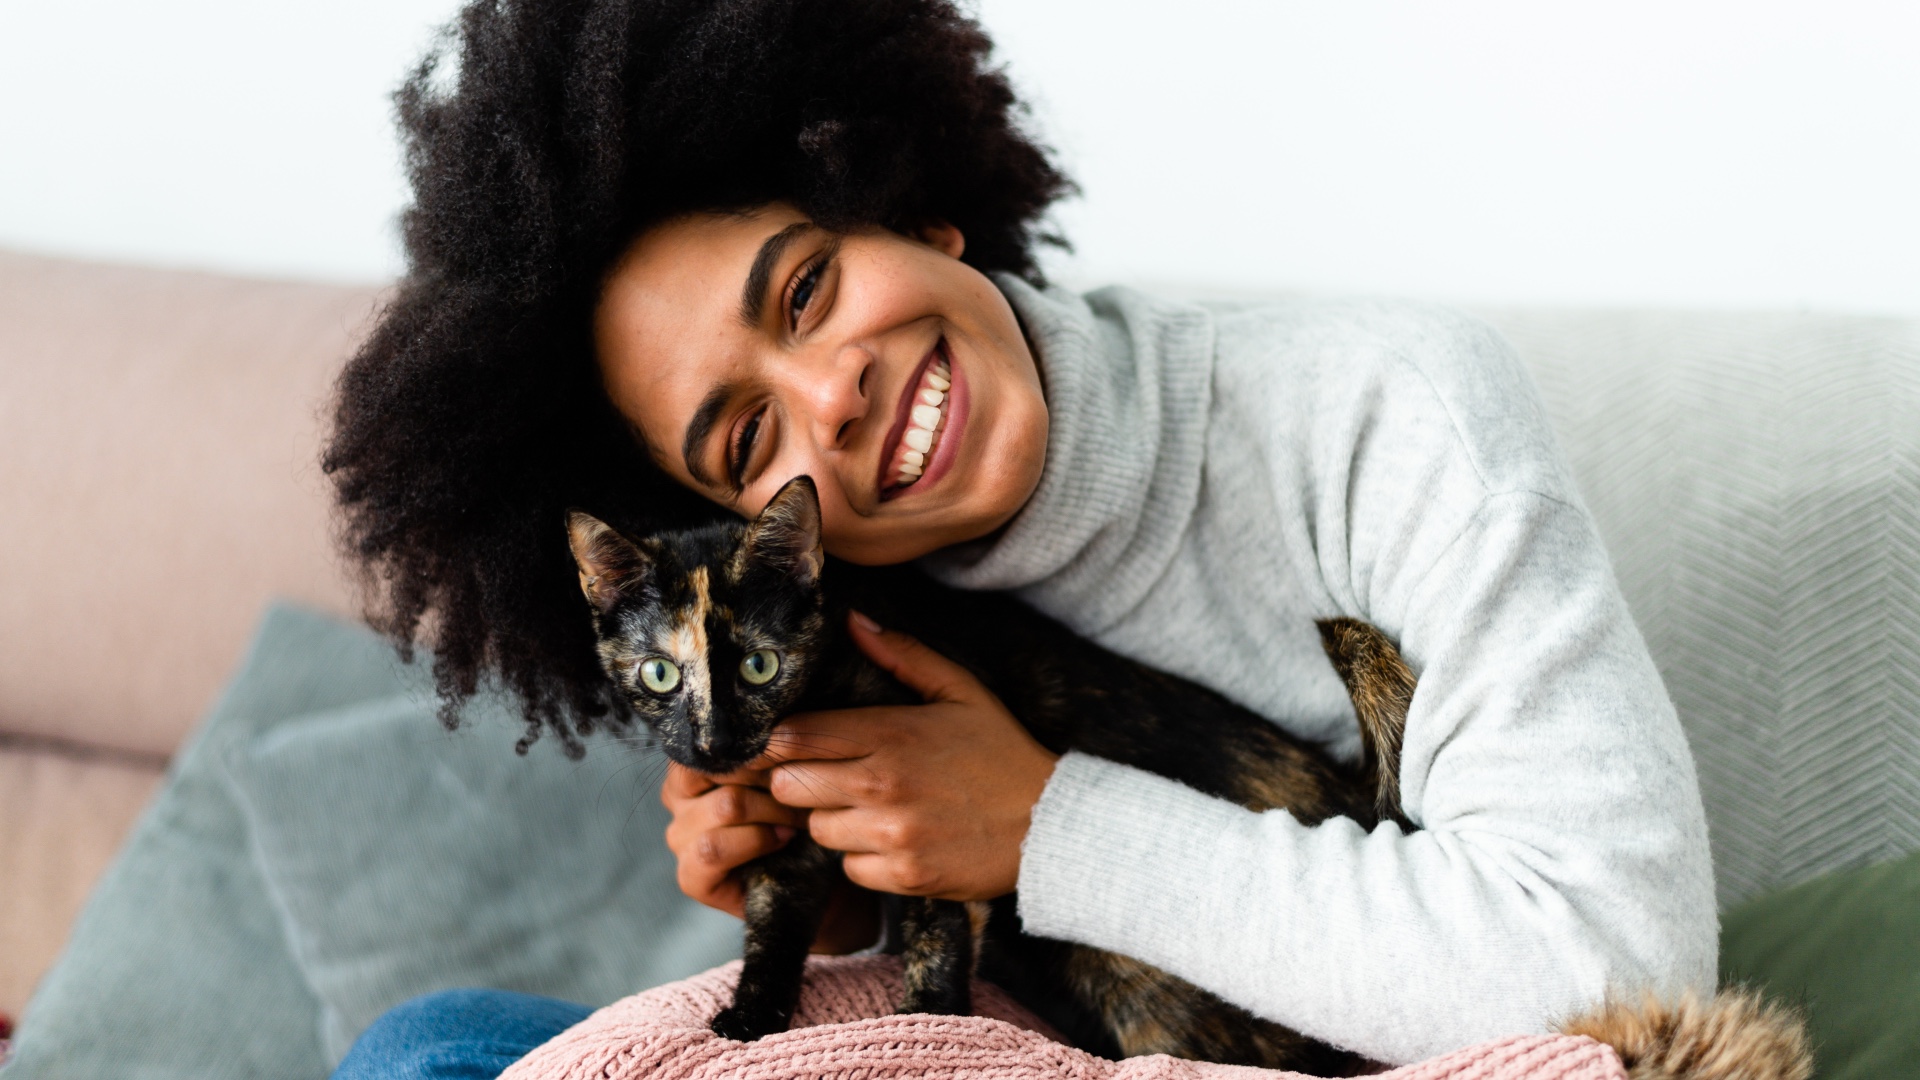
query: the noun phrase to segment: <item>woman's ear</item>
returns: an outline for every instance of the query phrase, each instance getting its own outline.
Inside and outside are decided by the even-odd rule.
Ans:
[[[920,227],[915,234],[916,238],[952,258],[958,259],[964,251],[965,247],[964,237],[958,228],[946,222],[937,222]]]

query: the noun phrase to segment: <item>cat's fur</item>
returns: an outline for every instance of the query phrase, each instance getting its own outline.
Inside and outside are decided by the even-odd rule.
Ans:
[[[1755,991],[1733,987],[1706,998],[1691,994],[1669,1002],[1648,994],[1636,1002],[1611,1001],[1591,1013],[1558,1026],[1563,1033],[1591,1037],[1616,1049],[1630,1080],[1807,1080],[1813,1073],[1813,1057],[1803,1020],[1795,1010],[1767,1001]]]
[[[973,672],[1050,751],[1080,751],[1144,769],[1255,810],[1285,809],[1305,824],[1344,814],[1371,828],[1386,822],[1411,831],[1398,802],[1398,754],[1415,679],[1389,640],[1365,623],[1341,618],[1319,624],[1326,651],[1349,690],[1362,732],[1363,760],[1350,768],[1208,689],[1111,654],[1006,595],[948,589],[907,568],[866,568],[826,560],[821,547],[819,509],[811,479],[790,481],[757,519],[630,540],[583,512],[569,514],[570,541],[597,628],[602,664],[673,760],[708,773],[727,772],[759,756],[779,720],[802,710],[917,703],[917,697],[865,659],[843,629],[850,608],[912,635]],[[900,910],[907,990],[901,1011],[966,1014],[974,966],[1087,1050],[1113,1057],[1154,1053],[1334,1076],[1366,1069],[1366,1060],[1266,1021],[1172,975],[1116,953],[1022,934],[1012,896],[985,905],[907,898]],[[1738,990],[1670,1005],[1651,999],[1631,1007],[1612,1004],[1560,1027],[1615,1046],[1635,1080],[1804,1080],[1811,1073],[1803,1025],[1796,1015]],[[841,875],[839,858],[801,835],[780,851],[742,867],[746,896],[746,955],[734,1002],[712,1022],[721,1035],[748,1040],[787,1028],[798,998],[806,954]],[[669,657],[684,673],[674,693],[657,695],[642,684],[637,666],[648,657]],[[780,651],[781,670],[756,688],[737,675],[743,657],[768,646]]]
[[[919,702],[918,698],[863,657],[843,628],[849,607],[912,635],[974,673],[1054,753],[1076,750],[1148,770],[1255,810],[1285,808],[1305,824],[1344,814],[1369,825],[1400,817],[1393,772],[1413,677],[1386,638],[1361,622],[1334,619],[1321,626],[1329,654],[1352,689],[1367,751],[1352,768],[1212,691],[1109,653],[1006,595],[948,589],[909,568],[866,568],[824,559],[814,485],[804,477],[787,484],[757,520],[629,540],[584,513],[570,515],[569,535],[599,633],[602,663],[673,760],[704,772],[728,772],[761,753],[775,724],[794,711]],[[990,906],[908,899],[901,914],[907,989],[903,1012],[965,1013],[974,964],[1088,1049],[1120,1057],[1152,1053],[1337,1075],[1363,1065],[1361,1059],[1262,1019],[1155,968],[1109,952],[1021,934],[1011,897]],[[745,868],[746,961],[734,1003],[713,1024],[721,1034],[750,1039],[787,1028],[798,994],[802,967],[828,897],[840,882],[838,859],[802,837]],[[780,673],[765,686],[752,687],[736,673],[744,656],[768,646],[780,653]],[[677,664],[683,681],[669,694],[653,693],[641,683],[637,665],[656,655]],[[976,922],[990,924],[976,956]]]

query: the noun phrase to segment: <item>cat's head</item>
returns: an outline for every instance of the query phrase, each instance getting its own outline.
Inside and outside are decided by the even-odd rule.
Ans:
[[[813,481],[802,475],[786,484],[757,518],[631,540],[587,513],[572,510],[568,519],[569,543],[595,620],[601,664],[673,761],[704,772],[719,774],[745,765],[766,748],[772,728],[792,710],[815,667],[825,641],[820,578],[824,567],[819,500]]]

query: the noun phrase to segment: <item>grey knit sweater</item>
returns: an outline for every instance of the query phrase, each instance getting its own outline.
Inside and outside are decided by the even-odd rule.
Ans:
[[[1716,965],[1716,913],[1704,818],[1688,745],[1521,364],[1488,327],[1443,310],[1404,304],[1304,301],[1258,306],[1192,307],[1117,288],[1080,296],[999,278],[1040,359],[1051,416],[1047,463],[1034,498],[997,538],[930,558],[935,575],[961,587],[1009,589],[1108,648],[1209,685],[1296,733],[1356,754],[1358,727],[1312,622],[1336,614],[1368,619],[1398,641],[1420,680],[1407,723],[1400,784],[1414,834],[1336,819],[1308,829],[1281,811],[1257,814],[1137,770],[1076,754],[1063,759],[1035,809],[1019,875],[1020,912],[1030,931],[1124,952],[1167,969],[1273,1020],[1387,1062],[1407,1062],[1496,1035],[1535,1031],[1614,992],[1710,985]]]

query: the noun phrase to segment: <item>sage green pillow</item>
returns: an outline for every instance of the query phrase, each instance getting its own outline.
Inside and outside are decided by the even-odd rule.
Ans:
[[[1878,865],[1831,874],[1759,899],[1728,912],[1722,919],[1721,973],[1724,982],[1742,982],[1765,987],[1774,996],[1805,1008],[1815,1045],[1818,1080],[1920,1080],[1920,852]]]

